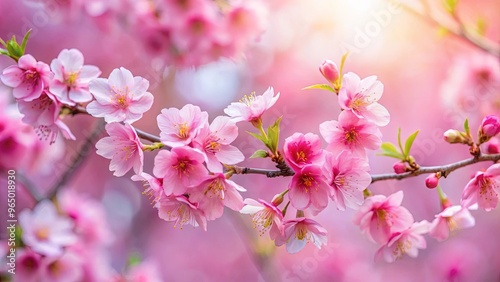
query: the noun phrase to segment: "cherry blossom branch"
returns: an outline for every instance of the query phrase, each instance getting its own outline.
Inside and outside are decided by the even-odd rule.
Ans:
[[[408,12],[420,18],[433,25],[436,25],[444,29],[455,36],[463,39],[473,45],[497,57],[500,57],[500,45],[493,41],[477,33],[472,30],[466,28],[454,11],[452,14],[452,18],[456,21],[457,25],[456,27],[450,26],[449,24],[445,24],[443,19],[437,16],[430,11],[430,9],[423,9],[426,10],[422,12],[406,4],[400,3],[398,0],[397,2],[400,6]],[[424,7],[428,7],[427,6],[424,0]]]
[[[406,178],[417,176],[423,174],[440,172],[442,177],[446,177],[453,171],[457,169],[471,165],[480,162],[491,161],[496,162],[500,160],[500,154],[485,154],[480,156],[467,159],[445,165],[439,166],[435,166],[421,167],[415,171],[398,174],[394,173],[382,174],[378,174],[372,175],[372,183],[383,180],[387,180],[392,179],[400,180]]]
[[[81,165],[89,154],[93,147],[96,140],[103,131],[104,124],[104,120],[99,120],[93,129],[90,135],[86,138],[84,143],[79,149],[77,154],[68,168],[62,175],[49,191],[50,191],[46,198],[54,198],[57,194],[61,188],[73,175]]]
[[[18,173],[18,175],[17,175],[23,185],[23,187],[27,190],[28,194],[32,197],[35,202],[38,202],[42,200],[43,198],[38,191],[35,186],[33,182],[29,179],[22,173]]]

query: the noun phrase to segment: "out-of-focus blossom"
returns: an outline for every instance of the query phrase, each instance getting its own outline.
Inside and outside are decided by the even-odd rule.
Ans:
[[[158,210],[158,217],[166,221],[174,221],[174,227],[180,226],[181,230],[185,224],[189,224],[195,227],[201,226],[205,231],[207,228],[207,220],[202,210],[198,209],[198,204],[192,204],[187,197],[183,195],[179,196],[167,196],[163,195],[160,199],[155,206]]]
[[[269,87],[262,95],[258,95],[252,94],[248,96],[245,95],[243,99],[239,102],[235,102],[231,103],[228,107],[224,109],[224,112],[233,119],[234,122],[245,121],[255,123],[259,121],[264,112],[274,105],[277,101],[281,93],[277,93],[275,97],[273,87]]]
[[[138,264],[130,267],[127,272],[125,281],[130,282],[162,282],[161,276],[157,265],[149,261],[145,261]]]
[[[254,228],[256,228],[261,236],[270,229],[270,236],[273,241],[278,235],[283,234],[284,230],[283,220],[283,215],[281,211],[274,205],[263,200],[259,199],[258,201],[251,199],[244,199],[245,206],[239,211],[244,214],[248,214],[252,215],[252,219]]]
[[[42,265],[41,269],[40,282],[76,282],[81,281],[83,273],[82,270],[82,266],[83,262],[80,257],[76,254],[70,251],[65,251],[61,256],[53,257],[48,257],[44,259]]]
[[[320,132],[323,137],[328,143],[327,150],[337,154],[344,150],[352,151],[356,155],[362,157],[366,156],[366,149],[375,150],[379,148],[382,142],[381,139],[382,135],[378,127],[374,124],[369,122],[363,118],[359,118],[350,111],[343,111],[339,116],[338,122],[334,120],[324,122],[320,124]]]
[[[89,90],[96,99],[88,104],[86,109],[90,115],[97,117],[103,117],[107,123],[116,122],[123,122],[132,123],[138,120],[142,117],[144,112],[148,111],[151,107],[153,103],[153,95],[147,91],[149,85],[149,81],[139,76],[134,77],[130,71],[122,67],[112,71],[108,79],[100,78],[96,78],[89,82]]]
[[[243,199],[239,192],[247,191],[244,188],[232,181],[227,179],[223,173],[215,173],[217,174],[210,175],[196,187],[191,190],[189,200],[194,203],[198,203],[198,208],[203,211],[207,220],[213,220],[222,216],[224,210],[224,206],[236,211],[240,211],[244,207]]]
[[[98,67],[89,65],[84,65],[84,56],[78,49],[64,49],[59,54],[57,58],[52,61],[50,67],[54,74],[54,78],[50,86],[50,92],[54,94],[60,102],[70,105],[74,105],[76,103],[84,103],[92,100],[92,96],[88,89],[88,85],[91,80],[99,77],[101,73]]]
[[[344,151],[337,156],[330,153],[326,154],[324,166],[322,167],[323,173],[326,177],[326,182],[332,187],[331,192],[331,198],[336,203],[338,210],[344,210],[348,207],[357,210],[364,200],[363,192],[371,182],[371,177],[369,173],[368,174],[369,168],[367,161],[364,159],[353,156],[349,151]]]
[[[458,205],[454,205],[446,208],[440,213],[436,215],[432,223],[430,228],[429,235],[440,241],[446,240],[452,231],[473,227],[475,224],[475,219],[471,214],[468,209]]]
[[[182,108],[180,110],[176,108],[163,109],[160,115],[157,116],[157,120],[158,126],[161,131],[160,134],[160,138],[163,143],[169,146],[176,147],[190,144],[204,126],[206,126],[208,122],[208,113],[204,111],[202,112],[200,108],[191,104],[187,104]]]
[[[286,243],[286,248],[288,252],[292,254],[298,252],[304,248],[307,242],[311,242],[319,249],[321,249],[321,246],[326,245],[327,241],[327,231],[320,224],[313,220],[308,218],[302,217],[297,218],[285,221],[284,226],[284,235],[276,237],[275,243],[278,247]]]
[[[299,133],[294,133],[293,135],[285,139],[285,142],[283,148],[284,155],[286,160],[289,165],[294,171],[298,171],[306,165],[315,163],[320,164],[323,160],[323,151],[321,147],[321,141],[318,135],[310,133],[305,134]]]
[[[500,109],[498,105],[498,94],[500,90],[500,64],[497,57],[480,52],[470,54],[465,54],[461,56],[457,56],[449,67],[448,75],[441,86],[440,92],[446,105],[453,110],[457,119],[454,121],[457,126],[462,124],[464,119],[468,118],[470,123],[478,123],[485,115],[500,114]]]
[[[381,105],[377,102],[382,96],[384,87],[382,83],[378,81],[376,76],[370,76],[361,80],[359,76],[351,72],[349,72],[343,76],[342,87],[339,92],[338,97],[339,103],[342,109],[351,111],[353,113],[359,118],[364,118],[373,123],[379,126],[384,126],[388,124],[390,120],[390,115],[386,108]]]
[[[289,195],[292,206],[299,210],[303,210],[311,206],[314,208],[315,213],[324,209],[328,204],[328,197],[331,193],[330,190],[333,189],[329,186],[320,166],[316,165],[308,165],[303,167],[300,171],[296,171],[290,183],[289,190]]]
[[[237,147],[236,147],[229,144],[234,141],[238,135],[238,128],[234,122],[228,117],[222,116],[218,116],[212,122],[209,127],[205,126],[194,140],[194,147],[205,153],[205,159],[208,169],[212,172],[222,172],[222,163],[230,165],[233,165],[244,160],[244,156]]]
[[[52,74],[48,65],[47,64],[36,60],[32,55],[26,54],[19,58],[18,65],[13,65],[4,69],[2,75],[0,78],[5,85],[13,88],[13,96],[17,99],[27,101],[31,101],[40,97],[44,89],[49,86]]]
[[[74,231],[78,238],[78,244],[81,244],[85,248],[97,247],[101,248],[112,242],[113,236],[106,220],[106,215],[103,204],[85,195],[82,195],[71,190],[64,190],[59,193],[57,199],[61,211],[74,221]]]
[[[142,148],[143,147],[137,134],[132,126],[126,123],[125,124],[115,123],[108,123],[105,128],[109,136],[101,139],[96,143],[97,153],[98,154],[106,158],[111,160],[109,167],[110,171],[114,171],[113,175],[118,176],[122,176],[132,168],[136,174],[140,174],[142,172],[143,168],[144,157]]]
[[[77,237],[73,231],[74,224],[69,218],[59,215],[53,203],[48,200],[44,200],[37,205],[32,211],[28,210],[23,210],[19,215],[19,222],[23,231],[22,235],[22,239],[25,244],[33,249],[37,253],[48,256],[58,256],[62,254],[64,247],[73,244],[77,241]]]
[[[378,250],[375,256],[376,260],[383,259],[387,262],[391,263],[400,258],[405,254],[409,256],[414,258],[418,256],[418,249],[425,249],[427,245],[425,239],[422,235],[428,233],[430,227],[430,223],[424,220],[420,222],[416,222],[409,228],[401,232],[397,232],[393,234],[391,238]]]
[[[42,263],[42,256],[39,254],[33,251],[29,248],[23,248],[18,250],[18,256],[16,262],[16,268],[15,275],[12,276],[14,282],[38,282],[40,279]]]
[[[490,154],[496,154],[500,153],[500,140],[497,138],[491,138],[485,145],[485,153]]]
[[[180,195],[186,192],[190,188],[199,184],[204,181],[208,173],[203,164],[204,156],[200,151],[185,146],[183,147],[174,147],[171,151],[163,150],[160,151],[155,158],[153,172],[156,177],[163,178],[163,186],[165,194],[170,195]]]
[[[489,211],[493,209],[497,206],[499,198],[500,188],[499,176],[500,174],[500,164],[494,164],[485,171],[483,172],[477,172],[473,178],[468,182],[462,194],[461,205],[466,208],[469,208],[477,203],[479,207]]]
[[[413,224],[414,219],[410,212],[405,208],[401,206],[403,195],[403,191],[399,191],[387,197],[383,195],[375,195],[367,198],[354,217],[354,223],[360,226],[360,229],[373,241],[382,244],[386,243],[388,241],[392,234],[406,230]]]

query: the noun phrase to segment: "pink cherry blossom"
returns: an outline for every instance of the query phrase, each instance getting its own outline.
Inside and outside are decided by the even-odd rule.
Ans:
[[[275,97],[273,87],[269,87],[262,95],[255,96],[255,94],[253,94],[246,96],[239,102],[234,102],[229,105],[224,111],[227,115],[231,117],[235,122],[244,121],[252,122],[256,122],[260,119],[264,112],[274,105],[280,96],[279,92]]]
[[[251,214],[254,228],[256,228],[261,236],[270,229],[270,236],[272,240],[275,240],[279,235],[283,235],[284,231],[283,219],[283,215],[281,211],[278,207],[272,204],[260,199],[258,201],[251,199],[245,199],[244,202],[245,206],[240,210],[241,213],[246,214]]]
[[[386,243],[392,235],[397,232],[401,232],[409,228],[413,224],[414,219],[411,213],[405,208],[401,206],[403,195],[403,191],[399,191],[387,197],[383,195],[375,195],[367,198],[357,212],[354,218],[354,223],[360,226],[360,229],[373,241],[382,244]]]
[[[425,249],[427,245],[425,239],[422,235],[429,232],[430,223],[425,220],[420,222],[415,222],[410,228],[403,231],[394,233],[390,239],[378,250],[375,256],[376,260],[383,259],[387,262],[391,263],[400,258],[405,254],[409,256],[414,258],[418,256],[418,249]]]
[[[153,172],[156,177],[163,178],[163,187],[166,195],[180,195],[186,192],[190,188],[199,184],[204,180],[208,173],[203,164],[204,156],[200,151],[185,146],[183,147],[174,147],[171,151],[163,150],[160,151],[155,158]]]
[[[440,213],[435,216],[435,218],[431,224],[429,235],[440,241],[446,240],[452,231],[473,227],[475,224],[475,219],[471,214],[468,209],[458,205],[454,205],[446,208]]]
[[[163,143],[169,146],[174,147],[186,145],[189,145],[203,127],[208,124],[208,113],[204,111],[202,112],[200,108],[191,104],[187,104],[182,108],[180,110],[176,108],[163,109],[157,119],[158,126],[161,131],[160,134],[160,138]]]
[[[43,255],[52,256],[60,256],[63,252],[63,247],[76,243],[77,237],[73,232],[73,223],[69,218],[59,215],[53,203],[48,200],[44,200],[37,205],[32,211],[28,210],[23,210],[19,215],[19,219],[20,225],[23,231],[22,235],[22,239],[25,244],[30,247],[36,252]]]
[[[56,257],[50,257],[44,258],[43,263],[41,270],[41,278],[40,282],[75,282],[82,281],[83,276],[82,267],[83,262],[81,256],[80,258],[77,254],[70,251],[65,251],[62,256]]]
[[[326,60],[320,65],[319,69],[321,73],[329,82],[333,84],[336,83],[336,82],[339,77],[339,70],[337,66],[333,61],[329,60]]]
[[[390,115],[386,108],[376,102],[381,98],[384,87],[382,83],[378,81],[376,76],[370,76],[361,80],[359,76],[351,72],[349,72],[343,76],[342,83],[342,87],[339,92],[338,97],[339,103],[342,109],[350,111],[360,118],[364,118],[373,123],[379,126],[384,126],[388,124],[390,120]]]
[[[310,133],[305,134],[299,133],[294,133],[293,135],[285,139],[283,150],[285,158],[290,167],[295,171],[298,171],[306,165],[315,163],[319,163],[323,162],[323,151],[321,147],[321,141],[318,135]]]
[[[229,144],[234,141],[238,135],[238,128],[234,122],[228,117],[222,116],[218,116],[212,122],[209,127],[205,126],[200,132],[194,141],[194,147],[205,153],[205,159],[208,169],[212,172],[222,172],[222,163],[232,165],[240,162],[244,160],[244,156],[239,149]]]
[[[131,179],[134,181],[143,181],[145,189],[143,193],[143,194],[147,196],[151,199],[153,203],[156,203],[164,193],[163,190],[163,179],[160,179],[148,174],[144,172],[140,173],[140,174],[132,176]]]
[[[110,171],[114,171],[113,175],[118,176],[122,176],[132,168],[136,174],[142,173],[144,157],[141,143],[137,134],[132,126],[126,123],[125,124],[115,123],[108,123],[105,128],[109,135],[109,137],[105,137],[96,142],[97,154],[111,160],[109,167]]]
[[[336,203],[338,210],[344,210],[348,207],[356,210],[362,204],[364,199],[363,192],[371,183],[371,177],[369,173],[369,167],[367,161],[364,159],[353,156],[349,151],[344,151],[337,156],[330,153],[326,154],[325,162],[323,168],[323,173],[326,177],[326,182],[334,189],[331,189],[331,198]]]
[[[289,187],[289,195],[292,206],[302,211],[310,206],[314,207],[315,213],[324,209],[328,204],[328,198],[331,188],[328,184],[320,166],[316,165],[306,165],[299,171],[294,174]]]
[[[139,264],[131,266],[126,275],[126,279],[123,281],[132,282],[162,282],[161,276],[158,268],[156,264],[151,261],[144,261]]]
[[[26,282],[36,282],[40,280],[41,271],[42,263],[42,259],[41,255],[33,251],[29,248],[21,248],[17,250],[19,251],[18,256],[16,260],[16,269],[13,281]]]
[[[19,112],[23,115],[22,121],[34,127],[41,140],[42,139],[49,140],[51,144],[54,143],[60,131],[66,139],[76,140],[75,137],[66,124],[64,124],[59,115],[62,106],[51,93],[44,90],[40,96],[34,100],[28,101],[19,100],[18,103]]]
[[[285,221],[284,226],[284,235],[276,237],[275,243],[278,247],[286,243],[286,248],[289,253],[296,253],[303,249],[308,241],[313,243],[320,250],[322,245],[326,245],[327,241],[327,231],[320,224],[313,220],[308,218],[302,217],[297,218]]]
[[[19,58],[18,65],[13,65],[4,69],[1,77],[0,78],[3,83],[7,86],[14,88],[13,95],[16,99],[27,101],[31,101],[39,97],[44,89],[49,86],[52,74],[48,65],[42,62],[37,62],[35,58],[31,55],[27,54]]]
[[[92,100],[92,96],[88,89],[88,85],[91,80],[97,78],[101,73],[98,67],[89,65],[84,65],[84,56],[78,49],[65,49],[61,51],[56,59],[52,60],[50,67],[54,74],[54,78],[50,86],[50,92],[56,96],[58,100],[65,104],[73,105],[76,103],[84,103]]]
[[[208,176],[201,184],[191,190],[189,200],[200,205],[197,207],[203,211],[207,220],[213,220],[222,216],[224,210],[224,206],[236,211],[240,211],[244,207],[243,199],[239,192],[247,191],[245,189],[234,182],[227,179],[223,173],[217,173]]]
[[[207,220],[202,210],[198,209],[198,204],[190,202],[188,198],[184,195],[178,196],[169,196],[163,195],[160,199],[155,206],[158,210],[158,216],[162,219],[166,221],[174,221],[174,227],[180,226],[181,230],[184,224],[189,224],[195,227],[201,226],[205,231],[207,228]]]
[[[349,150],[358,156],[365,157],[366,153],[365,149],[375,150],[379,148],[381,144],[381,133],[378,127],[364,119],[359,119],[356,115],[349,111],[343,111],[339,116],[339,121],[327,121],[320,124],[320,130],[321,134],[328,144],[327,150],[337,154],[344,150]]]
[[[475,176],[468,182],[462,194],[461,206],[468,208],[477,203],[480,208],[483,208],[487,211],[494,209],[498,204],[500,189],[500,180],[498,176],[500,175],[500,164],[494,164],[488,168],[485,172],[477,172]]]
[[[146,90],[149,86],[149,81],[141,77],[134,77],[130,71],[122,67],[119,69],[114,69],[110,74],[109,79],[97,78],[89,82],[89,90],[96,99],[87,105],[87,110],[90,115],[97,117],[103,117],[107,123],[116,122],[123,122],[132,123],[140,119],[144,113],[150,109],[153,103],[153,95]]]

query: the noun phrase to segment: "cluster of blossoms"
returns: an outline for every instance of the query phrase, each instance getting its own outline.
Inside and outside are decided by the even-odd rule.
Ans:
[[[75,49],[63,49],[58,57],[51,62],[50,66],[44,62],[38,61],[31,55],[27,54],[20,57],[17,64],[5,68],[0,77],[3,84],[13,88],[13,95],[17,102],[19,111],[23,115],[22,122],[33,126],[41,139],[48,139],[51,143],[55,142],[57,136],[60,131],[65,138],[74,140],[76,138],[62,120],[66,114],[62,109],[66,106],[73,106],[79,103],[85,103],[92,100],[92,96],[89,92],[88,87],[89,81],[100,76],[101,72],[96,66],[84,65],[84,59],[82,53]]]
[[[182,1],[172,0],[153,1],[147,0],[126,0],[124,1],[69,1],[63,7],[68,10],[70,17],[75,17],[83,12],[99,23],[120,23],[121,27],[142,43],[146,49],[148,54],[163,58],[166,65],[189,66],[197,66],[217,60],[222,57],[229,58],[234,58],[238,56],[264,31],[266,8],[263,2],[259,0],[245,1],[217,1],[195,0]]]
[[[107,224],[104,210],[100,203],[96,201],[71,191],[64,191],[57,196],[56,204],[48,200],[44,200],[37,204],[33,210],[24,209],[19,215],[19,226],[22,231],[18,244],[17,251],[16,271],[12,281],[29,282],[49,281],[54,282],[99,281],[160,281],[157,275],[157,271],[148,264],[140,265],[130,268],[128,273],[122,275],[115,272],[111,267],[104,249],[111,243],[113,239]],[[142,280],[149,276],[148,280]]]

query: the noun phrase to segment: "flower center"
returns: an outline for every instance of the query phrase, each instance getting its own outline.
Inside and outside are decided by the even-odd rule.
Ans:
[[[306,187],[305,188],[306,192],[308,192],[310,187],[316,182],[314,178],[314,177],[308,175],[303,175],[301,178],[302,185]]]
[[[63,272],[64,266],[58,261],[56,261],[49,264],[48,268],[52,276],[57,276],[55,277],[61,276],[59,275]]]
[[[354,128],[352,128],[350,129],[345,131],[345,137],[344,135],[345,141],[346,143],[351,144],[356,142],[358,134]]]
[[[307,157],[304,151],[300,151],[296,153],[296,160],[301,162],[305,162],[307,161]]]
[[[24,74],[25,81],[32,83],[36,81],[40,78],[40,76],[38,72],[34,70],[26,70]]]
[[[189,170],[190,170],[190,166],[188,162],[188,161],[183,160],[181,161],[180,161],[176,164],[173,167],[177,170],[179,175],[182,174],[188,174]]]
[[[68,86],[75,86],[75,83],[78,77],[78,72],[71,72],[73,73],[69,73],[65,81]]]
[[[179,124],[177,125],[179,129],[178,130],[178,136],[183,139],[185,139],[189,137],[189,134],[190,128],[187,124],[186,121],[185,123]]]
[[[307,234],[307,230],[303,224],[297,224],[296,231],[296,238],[299,240],[304,240],[306,238]]]
[[[398,241],[393,251],[393,255],[397,258],[399,258],[403,255],[409,250],[411,249],[412,245],[411,241],[407,240],[403,240],[405,241]]]
[[[225,199],[224,198],[224,186],[220,179],[216,178],[218,179],[214,179],[208,186],[208,188],[205,192],[205,195],[209,194],[208,197],[217,197],[221,200]]]
[[[256,99],[255,92],[253,92],[249,95],[244,95],[244,97],[239,101],[242,103],[247,104],[245,105],[250,106],[255,100]]]
[[[354,110],[359,110],[359,109],[364,107],[368,105],[367,101],[362,97],[356,97],[350,102],[349,106]],[[358,96],[357,94],[356,96]]]
[[[49,237],[50,233],[48,228],[46,227],[44,227],[39,229],[35,232],[35,236],[36,236],[38,240],[42,241],[46,241]]]

